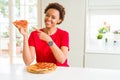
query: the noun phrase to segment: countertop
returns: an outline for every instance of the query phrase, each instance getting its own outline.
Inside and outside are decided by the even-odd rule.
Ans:
[[[118,69],[104,69],[88,68],[72,67],[56,67],[58,68],[54,71],[50,73],[44,74],[34,74],[27,72],[25,68],[26,66],[22,64],[10,64],[12,65],[6,64],[0,64],[0,79],[3,80],[120,80],[120,70]]]

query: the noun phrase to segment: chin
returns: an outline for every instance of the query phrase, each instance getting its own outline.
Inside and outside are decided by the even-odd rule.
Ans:
[[[51,26],[47,25],[46,24],[46,28],[51,28]]]

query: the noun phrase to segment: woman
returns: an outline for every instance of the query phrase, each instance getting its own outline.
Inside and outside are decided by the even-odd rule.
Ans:
[[[36,61],[39,62],[52,62],[56,64],[58,66],[69,66],[67,60],[68,53],[69,49],[69,36],[68,32],[61,29],[56,26],[59,24],[61,24],[64,19],[65,11],[63,6],[58,3],[50,3],[46,8],[44,14],[45,12],[45,16],[44,20],[45,24],[45,28],[40,29],[32,32],[31,33],[29,37],[28,39],[28,37],[27,28],[19,28],[20,33],[22,34],[24,39],[23,40],[23,59],[26,65],[29,65],[34,61],[35,57],[36,54]]]

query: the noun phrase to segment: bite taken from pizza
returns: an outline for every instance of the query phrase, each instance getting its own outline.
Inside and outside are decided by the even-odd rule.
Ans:
[[[17,20],[12,23],[18,28],[27,28],[28,24],[28,21],[26,20]]]

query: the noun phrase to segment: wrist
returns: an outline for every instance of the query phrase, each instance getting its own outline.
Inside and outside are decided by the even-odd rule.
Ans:
[[[28,37],[28,35],[23,35],[24,39],[27,39]]]
[[[53,42],[54,43],[51,39],[51,41],[48,41],[48,46],[53,46]]]

